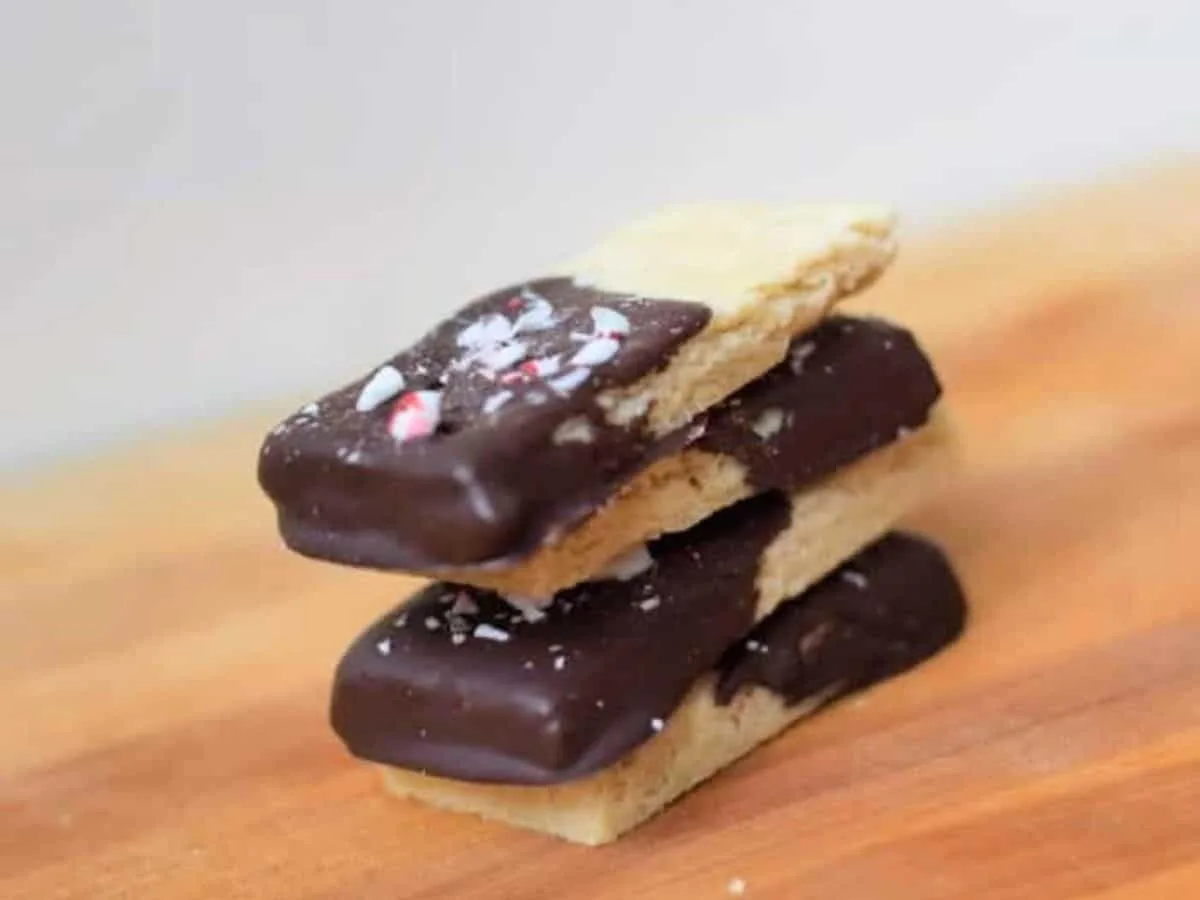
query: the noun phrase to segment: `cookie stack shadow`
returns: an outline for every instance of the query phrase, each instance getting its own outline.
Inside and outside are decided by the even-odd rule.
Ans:
[[[934,544],[894,528],[955,464],[953,435],[936,372],[911,333],[888,321],[840,314],[835,304],[878,278],[895,253],[891,215],[872,207],[697,207],[669,209],[617,232],[559,271],[480,297],[368,375],[289,416],[266,439],[259,459],[259,481],[277,506],[281,533],[292,550],[331,562],[427,575],[437,580],[381,617],[352,644],[336,670],[331,709],[332,726],[353,755],[382,766],[387,786],[396,793],[594,845],[612,841],[762,742],[828,703],[913,667],[953,641],[964,625],[965,603],[952,569]]]

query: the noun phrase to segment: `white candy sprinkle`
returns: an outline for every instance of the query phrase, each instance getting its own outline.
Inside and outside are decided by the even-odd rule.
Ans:
[[[620,342],[615,338],[606,336],[591,338],[570,360],[570,364],[576,366],[588,366],[593,367],[601,365],[613,359],[620,351]]]
[[[395,367],[387,364],[376,371],[372,376],[363,386],[356,400],[355,409],[359,412],[369,412],[398,395],[405,385],[405,378]]]
[[[762,440],[767,440],[779,433],[785,424],[785,415],[783,411],[777,408],[770,408],[760,414],[752,426],[752,431]]]
[[[497,412],[515,396],[512,391],[506,390],[502,390],[488,397],[483,404],[482,410],[485,415],[490,415]]]
[[[553,307],[546,299],[527,287],[521,290],[520,296],[528,305],[516,321],[514,328],[515,332],[534,332],[549,329],[555,325],[555,319]]]
[[[479,351],[475,358],[478,363],[493,373],[503,372],[509,369],[526,358],[528,354],[527,346],[518,340],[513,342],[490,346]]]
[[[554,659],[554,663],[553,663],[555,670],[561,670],[565,668],[566,662],[566,658],[562,656],[559,656]]]
[[[544,602],[531,598],[501,595],[506,602],[517,610],[526,621],[534,623],[546,618],[546,614],[543,610],[543,606],[548,606],[551,601],[548,600]]]
[[[468,595],[464,593],[458,595],[455,599],[449,611],[450,615],[461,616],[478,614],[479,608],[476,602]]]
[[[510,633],[486,623],[480,623],[475,628],[473,632],[473,636],[478,639],[490,640],[497,642],[507,642],[510,638]]]
[[[559,644],[553,644],[548,647],[548,652],[553,653],[557,653],[563,649],[563,645]]]
[[[657,608],[660,604],[660,598],[656,596],[652,596],[640,602],[639,605],[642,610],[648,612]]]
[[[376,643],[376,648],[380,655],[385,656],[390,655],[391,649],[391,639],[386,637]]]
[[[760,649],[761,645],[758,641],[754,640],[746,640],[745,645],[746,649],[751,652],[756,652]]]
[[[407,613],[403,613],[394,619],[393,623],[396,628],[405,628],[407,621]]]
[[[354,465],[360,462],[363,458],[363,454],[359,448],[355,448],[348,453],[345,457],[345,461],[350,465]]]
[[[423,621],[427,630],[434,631],[438,630],[441,625],[440,620],[433,616],[429,616]]]
[[[545,404],[549,398],[544,392],[534,390],[525,395],[525,401],[532,405],[537,406]]]
[[[665,726],[665,722],[660,718],[652,718],[650,721],[650,726],[656,733],[662,731]]]
[[[706,434],[707,428],[707,421],[701,421],[690,426],[686,436],[687,443],[691,444],[701,439]]]
[[[526,660],[523,664],[523,668],[527,670],[532,670],[534,667],[534,662],[531,660]]]
[[[552,436],[553,443],[557,445],[573,443],[591,444],[595,438],[594,429],[590,421],[584,416],[576,416],[562,423],[555,431]]]
[[[602,709],[606,706],[602,699],[598,699],[594,702],[597,709]]]
[[[475,515],[485,521],[495,521],[497,517],[497,512],[486,492],[478,482],[470,468],[464,465],[457,465],[452,468],[451,474],[455,481],[461,485],[466,491],[468,501]]]
[[[815,352],[816,346],[814,342],[810,341],[806,341],[793,347],[789,355],[790,366],[794,374],[800,374],[803,370],[807,358]]]
[[[639,576],[649,570],[655,563],[646,544],[640,544],[618,558],[610,562],[594,580],[606,580],[613,579],[621,581],[628,581]]]
[[[734,878],[730,880],[727,889],[729,894],[735,896],[740,896],[744,895],[747,886],[745,880],[740,878]]]
[[[840,578],[860,591],[866,589],[869,583],[867,577],[860,573],[850,570],[842,570]]]
[[[458,346],[472,351],[481,349],[507,341],[512,337],[514,329],[512,323],[504,316],[500,314],[490,314],[478,320],[461,332],[457,339]]]
[[[631,325],[627,317],[615,310],[604,307],[596,307],[591,310],[591,315],[596,333],[602,335],[624,336],[629,334],[631,330]]]
[[[550,388],[562,396],[567,396],[585,383],[591,375],[591,370],[587,368],[578,368],[569,371],[564,374],[552,379],[547,382]]]
[[[315,402],[311,402],[302,407],[300,411],[301,415],[312,417],[315,417],[319,414],[320,410],[319,404]]]

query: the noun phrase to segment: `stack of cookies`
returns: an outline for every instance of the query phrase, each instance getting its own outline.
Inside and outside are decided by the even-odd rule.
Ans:
[[[374,623],[348,650],[336,671],[331,723],[352,754],[385,767],[386,782],[394,792],[596,845],[612,840],[794,721],[831,701],[913,666],[953,640],[964,623],[963,598],[950,568],[935,546],[891,529],[952,465],[953,448],[935,372],[910,333],[889,322],[834,313],[837,301],[871,284],[895,254],[892,217],[875,207],[715,207],[670,209],[618,232],[560,271],[479,298],[380,367],[286,419],[267,439],[260,455],[259,481],[277,506],[282,537],[298,553],[342,564],[421,574],[438,579]]]

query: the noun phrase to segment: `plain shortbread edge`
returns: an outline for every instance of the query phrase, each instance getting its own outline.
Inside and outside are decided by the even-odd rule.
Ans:
[[[597,399],[611,421],[627,426],[645,416],[648,429],[659,437],[671,433],[781,361],[793,336],[814,326],[840,299],[871,284],[895,256],[894,216],[887,208],[851,205],[772,207],[771,206],[674,206],[616,231],[558,273],[599,289],[645,297],[704,303],[713,314],[705,329],[682,346],[664,369],[625,387],[604,392]]]

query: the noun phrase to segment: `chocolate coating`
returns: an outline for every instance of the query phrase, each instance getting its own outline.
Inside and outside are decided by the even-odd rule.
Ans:
[[[923,425],[942,390],[932,366],[908,331],[879,319],[833,316],[793,342],[787,360],[725,401],[710,412],[706,434],[695,443],[701,449],[733,456],[746,467],[751,484],[759,490],[776,489],[791,491],[893,441],[900,434]]]
[[[833,689],[838,697],[909,669],[954,640],[964,628],[966,609],[962,592],[948,561],[935,545],[912,535],[893,533],[879,540],[797,599],[781,605],[724,655],[718,667],[717,699],[727,704],[738,692],[754,685],[768,688],[793,703]]]
[[[760,551],[787,518],[778,495],[764,495],[716,517],[718,521],[655,547],[655,570],[629,583],[610,582],[562,594],[540,622],[525,622],[493,594],[434,584],[373,626],[353,644],[337,669],[331,714],[333,727],[354,755],[370,760],[468,781],[547,785],[580,778],[608,767],[654,735],[702,673],[717,667],[717,699],[724,704],[748,685],[762,685],[793,701],[827,690],[843,695],[913,666],[949,642],[961,631],[965,609],[959,583],[937,549],[919,538],[888,535],[810,591],[778,608],[742,641],[753,615],[753,581]],[[447,611],[465,596],[479,611],[452,617]],[[507,641],[476,637],[480,623],[504,631]],[[464,638],[454,644],[454,618]],[[849,583],[846,571],[866,580]]]
[[[316,415],[297,414],[263,445],[259,479],[278,507],[280,528],[288,545],[306,555],[354,565],[434,571],[452,566],[499,565],[530,555],[550,536],[592,512],[638,471],[703,430],[694,446],[734,457],[746,466],[753,487],[793,491],[923,424],[942,390],[934,371],[909,332],[881,320],[832,317],[793,343],[788,360],[711,410],[683,433],[662,440],[607,424],[594,407],[597,390],[635,381],[658,365],[708,317],[693,317],[690,303],[604,300],[605,307],[627,314],[633,330],[618,354],[572,395],[560,396],[536,378],[502,388],[475,368],[451,370],[442,397],[442,434],[399,444],[387,431],[383,408],[363,414],[353,408],[365,379],[322,401]],[[452,363],[462,328],[512,301],[510,290],[491,296],[434,332],[411,351],[392,360],[411,388],[423,389]],[[534,334],[529,352],[542,359],[562,356],[563,329],[580,328],[602,296],[557,280],[533,285],[565,318],[555,327]],[[555,441],[560,425],[586,417],[591,441]],[[514,396],[493,415],[480,412],[499,389]]]
[[[665,720],[691,686],[753,622],[756,579],[761,552],[790,521],[790,503],[779,494],[766,494],[725,510],[686,533],[665,537],[650,547],[655,565],[635,579],[588,584],[560,593],[539,621],[528,621],[495,593],[435,583],[374,624],[351,646],[337,669],[331,709],[332,725],[353,754],[366,759],[473,781],[544,785],[576,779],[609,765],[655,734],[654,719]]]
[[[568,279],[554,277],[499,291],[474,302],[388,362],[394,372],[375,371],[287,419],[265,441],[260,455],[259,481],[278,508],[280,530],[288,546],[303,554],[342,563],[392,569],[428,570],[512,560],[529,554],[550,536],[592,511],[656,453],[680,445],[651,439],[636,423],[627,429],[609,424],[595,402],[598,392],[632,384],[667,365],[677,348],[706,326],[712,313],[702,304],[616,295],[578,286]],[[575,427],[565,434],[557,430],[569,421]]]

